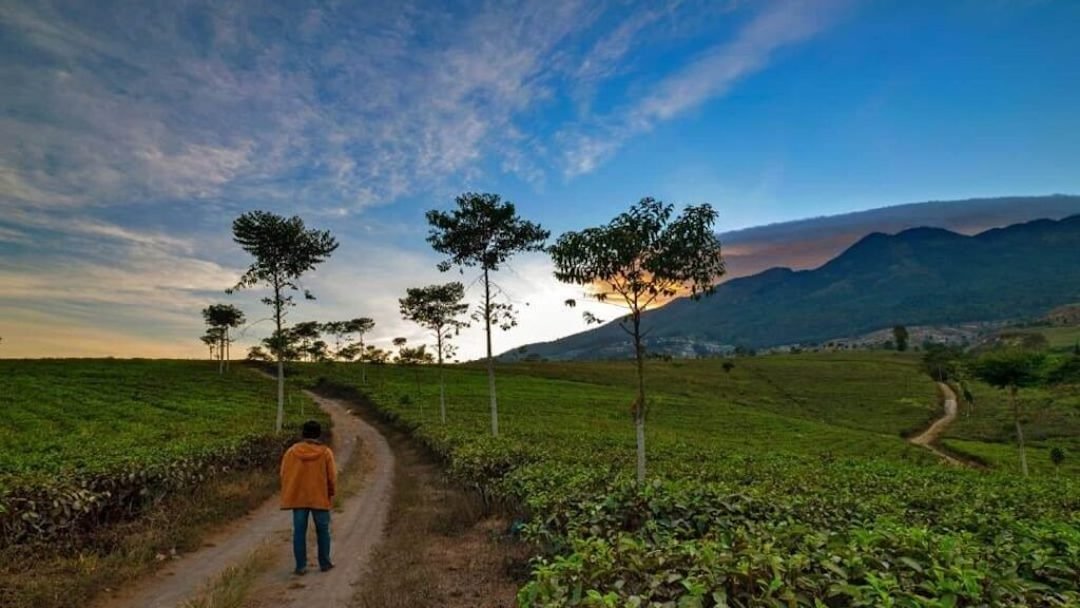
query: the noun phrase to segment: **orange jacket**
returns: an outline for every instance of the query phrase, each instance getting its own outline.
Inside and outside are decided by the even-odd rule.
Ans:
[[[327,446],[314,440],[304,440],[295,444],[287,450],[282,459],[280,471],[281,481],[281,509],[306,508],[324,510],[329,510],[336,488],[336,467],[332,450]]]

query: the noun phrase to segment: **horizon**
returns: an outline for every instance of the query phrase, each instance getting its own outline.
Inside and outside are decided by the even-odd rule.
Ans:
[[[765,236],[758,244],[738,242],[739,233],[927,202],[1080,192],[1080,143],[1075,139],[1080,83],[1070,77],[1080,46],[1068,29],[1080,16],[1080,6],[1065,1],[1020,5],[969,3],[927,8],[848,1],[739,3],[673,2],[658,6],[593,5],[569,0],[542,5],[457,3],[439,9],[383,3],[295,10],[283,2],[215,7],[11,2],[0,7],[0,60],[13,92],[0,100],[0,130],[11,143],[0,152],[0,356],[88,356],[205,358],[200,310],[213,302],[237,303],[252,321],[266,316],[260,290],[225,296],[249,261],[228,234],[232,219],[251,208],[301,216],[310,227],[332,230],[342,248],[306,280],[319,300],[298,303],[288,322],[374,317],[373,343],[384,347],[395,335],[426,343],[425,331],[401,320],[396,306],[406,287],[474,277],[436,271],[440,257],[425,243],[424,210],[445,209],[462,190],[494,191],[517,204],[519,213],[558,234],[605,222],[645,195],[681,205],[709,202],[720,212],[716,232],[732,235],[733,278],[777,258],[793,266],[821,264],[853,237],[850,230],[803,236],[778,254]],[[496,278],[521,308],[520,327],[494,336],[497,353],[583,331],[582,309],[610,316],[603,305],[565,309],[563,300],[581,297],[581,289],[556,283],[544,255],[516,257]],[[459,339],[462,360],[478,357],[484,332],[473,326]],[[951,220],[958,227],[1000,227],[1000,216]],[[264,335],[264,322],[234,348],[238,356]]]

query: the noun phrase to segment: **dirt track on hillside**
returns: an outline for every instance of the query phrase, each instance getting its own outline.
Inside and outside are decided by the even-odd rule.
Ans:
[[[336,567],[328,573],[319,573],[317,567],[305,577],[292,576],[291,513],[279,509],[276,495],[254,511],[208,538],[201,549],[181,556],[157,572],[98,604],[103,608],[176,608],[195,597],[229,567],[241,564],[257,550],[268,544],[273,547],[276,566],[258,581],[253,604],[260,606],[319,606],[324,608],[347,606],[355,591],[353,586],[360,578],[374,547],[382,536],[388,513],[393,481],[394,457],[385,439],[377,430],[355,415],[342,402],[308,393],[331,418],[333,425],[333,445],[339,468],[345,468],[353,457],[370,459],[370,466],[364,467],[362,486],[354,495],[345,499],[342,510],[332,515],[333,560]],[[314,559],[314,549],[310,547],[309,561]]]
[[[931,426],[921,433],[913,437],[909,438],[909,442],[929,450],[950,464],[963,467],[966,463],[946,453],[934,445],[944,431],[956,418],[958,411],[958,402],[956,394],[947,384],[939,381],[938,385],[944,396],[944,415],[935,421]]]

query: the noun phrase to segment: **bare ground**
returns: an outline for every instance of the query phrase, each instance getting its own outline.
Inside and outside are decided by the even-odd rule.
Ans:
[[[933,422],[929,428],[917,435],[908,439],[910,443],[923,447],[932,452],[950,465],[959,466],[964,466],[968,464],[942,450],[935,445],[940,436],[955,419],[958,412],[957,397],[954,391],[945,383],[939,381],[938,386],[943,395],[944,415]]]
[[[382,429],[398,457],[392,510],[385,540],[377,549],[369,571],[361,580],[353,606],[359,608],[500,608],[516,606],[516,594],[528,573],[529,547],[509,536],[509,519],[485,504],[478,495],[464,490],[447,478],[439,465],[406,436],[390,429]]]
[[[271,607],[318,606],[322,608],[335,608],[349,606],[356,591],[356,585],[368,568],[375,547],[382,539],[390,508],[394,481],[395,457],[388,443],[378,430],[357,416],[340,401],[308,393],[321,407],[331,412],[340,411],[345,418],[341,423],[335,418],[335,429],[344,428],[359,439],[364,448],[362,457],[366,459],[363,485],[332,516],[332,560],[336,567],[325,574],[310,566],[308,575],[299,578],[291,573],[294,567],[289,524],[284,527],[286,531],[278,536],[279,556],[275,565],[258,582],[252,595],[244,605],[254,607]],[[312,529],[309,533],[309,563],[314,564],[315,549]]]
[[[326,574],[318,574],[318,584],[304,588],[301,596],[293,582],[279,571],[291,572],[290,514],[279,509],[276,495],[248,515],[211,536],[199,550],[177,557],[154,575],[98,603],[102,608],[171,608],[180,606],[199,595],[199,591],[212,584],[219,574],[246,561],[250,555],[269,543],[276,547],[278,568],[258,585],[262,596],[274,598],[273,606],[289,606],[300,603],[327,606],[346,606],[354,592],[352,585],[361,575],[374,546],[381,536],[390,502],[394,464],[393,454],[379,432],[352,413],[341,402],[311,395],[333,420],[335,453],[341,466],[347,466],[358,446],[369,452],[373,465],[362,489],[346,501],[342,510],[333,516],[334,554],[338,567]]]

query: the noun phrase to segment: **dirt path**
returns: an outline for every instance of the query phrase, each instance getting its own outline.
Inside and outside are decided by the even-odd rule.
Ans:
[[[270,543],[275,549],[278,572],[267,573],[260,585],[260,594],[274,599],[265,605],[272,606],[314,605],[323,607],[346,606],[354,591],[352,585],[361,575],[374,546],[382,536],[390,501],[394,467],[394,457],[386,441],[378,431],[348,410],[341,402],[308,393],[331,418],[333,426],[333,445],[339,468],[361,454],[355,448],[359,445],[373,463],[368,469],[361,489],[354,495],[346,499],[343,511],[334,513],[332,519],[333,557],[337,567],[329,572],[310,574],[298,583],[290,579],[292,567],[290,513],[279,509],[276,495],[245,517],[207,539],[202,548],[172,561],[158,572],[119,594],[98,604],[104,608],[175,608],[190,600],[228,568],[242,563],[258,549]],[[308,561],[315,559],[313,551]]]
[[[944,404],[945,414],[924,431],[916,436],[909,438],[910,443],[926,448],[950,464],[963,467],[966,463],[946,453],[934,445],[946,428],[956,418],[958,410],[958,402],[956,393],[946,384],[939,381],[938,385],[944,396]]]

